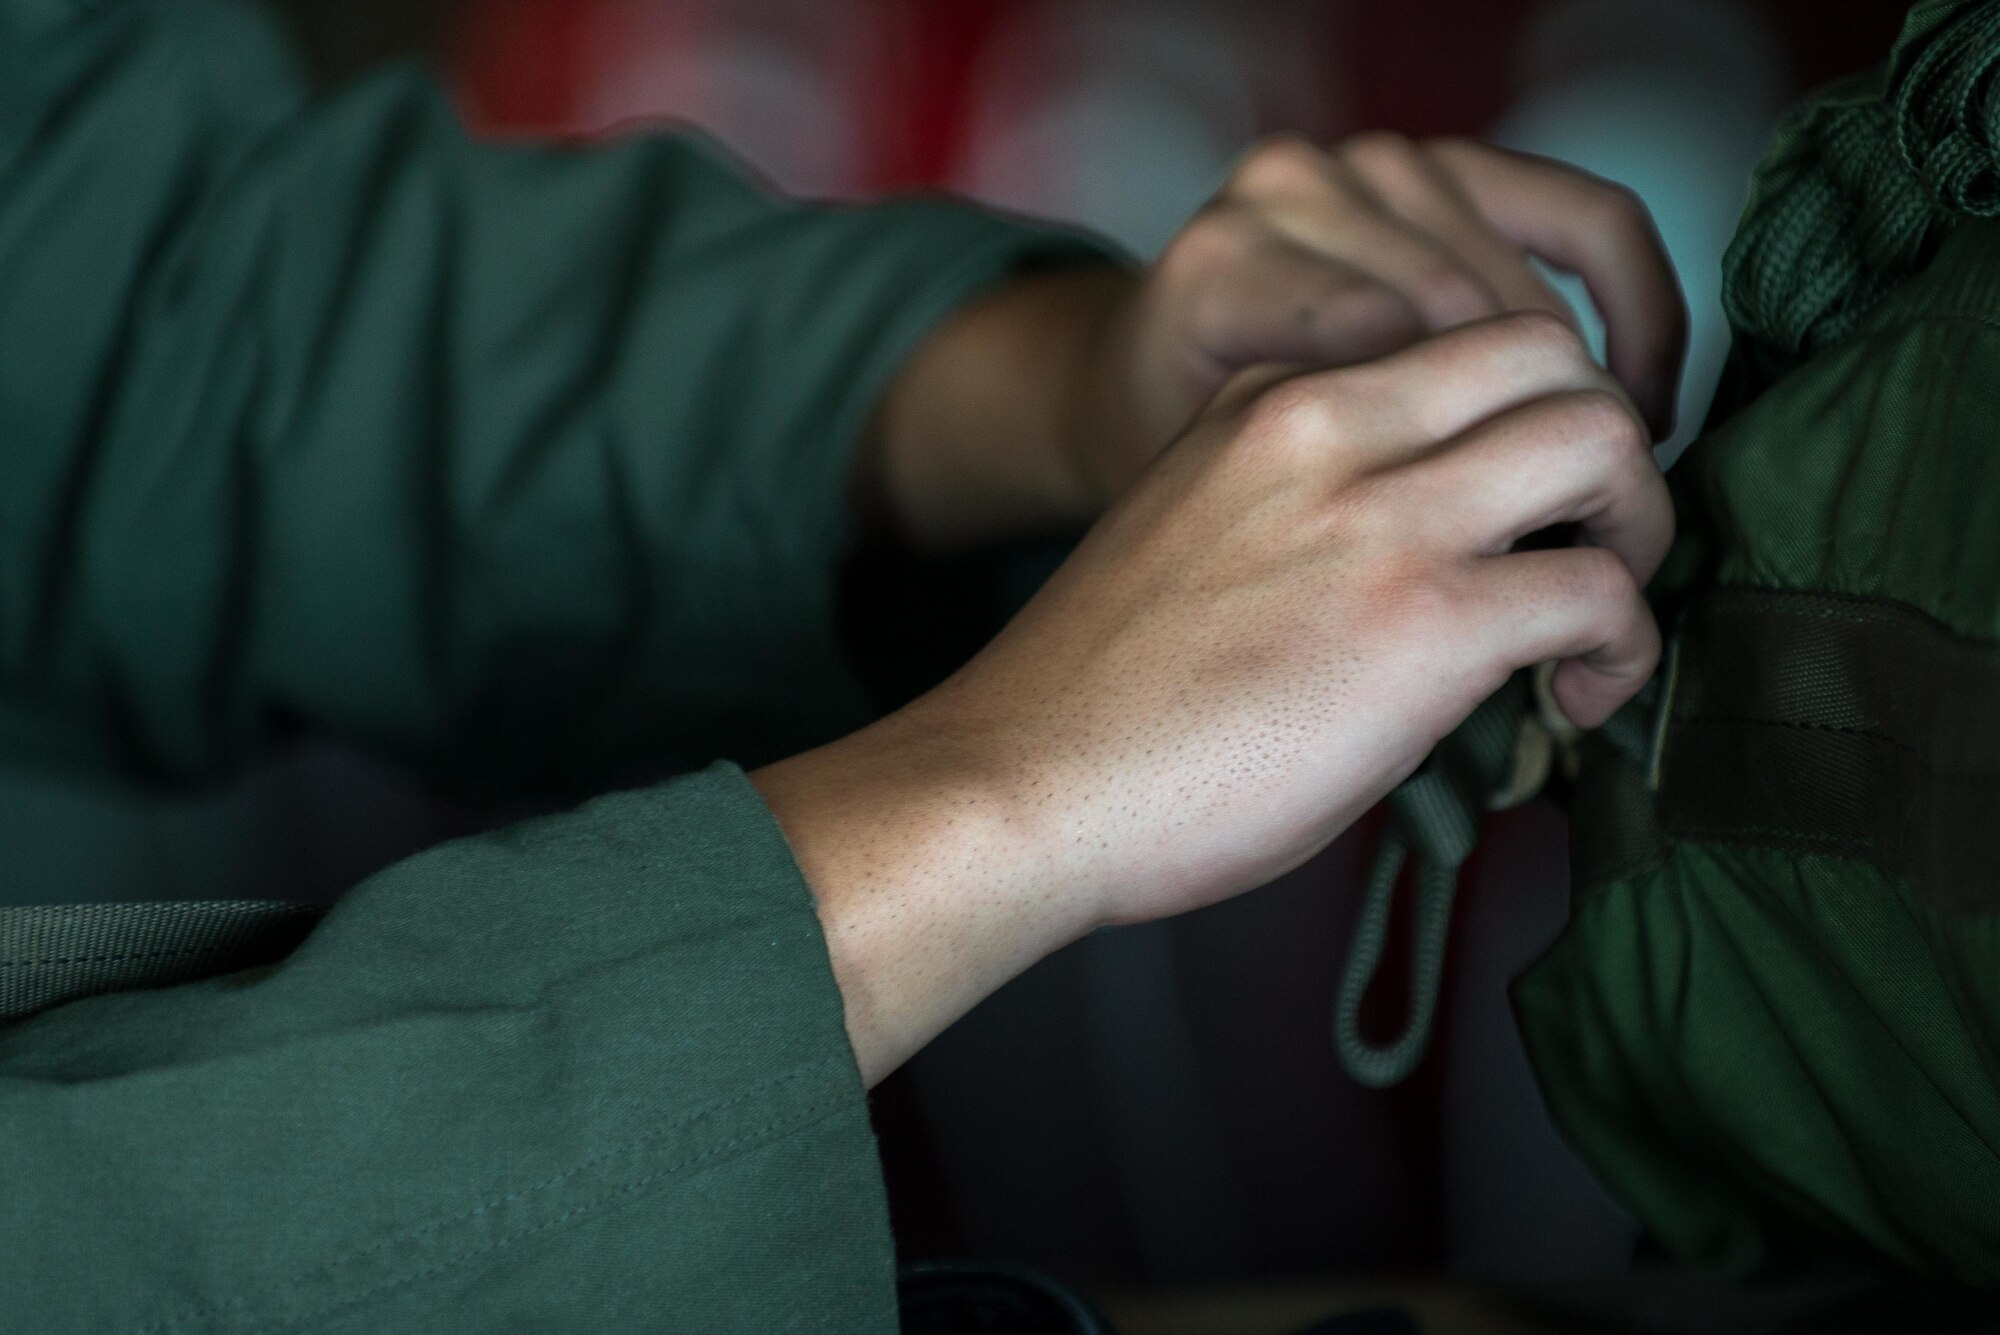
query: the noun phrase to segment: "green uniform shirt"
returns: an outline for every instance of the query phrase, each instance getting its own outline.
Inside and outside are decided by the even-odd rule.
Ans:
[[[583,151],[469,144],[421,71],[390,71],[315,100],[269,19],[230,0],[0,0],[0,751],[53,766],[174,778],[220,775],[301,727],[337,731],[452,779],[501,787],[595,784],[680,763],[778,754],[860,718],[860,694],[835,648],[832,605],[849,449],[887,376],[943,313],[1018,266],[1099,255],[1090,244],[938,200],[806,209],[771,199],[689,138],[643,138]],[[351,891],[293,955],[271,969],[76,1002],[0,1030],[0,1331],[159,1334],[204,1331],[886,1331],[894,1328],[891,1251],[865,1106],[810,897],[769,814],[736,768],[708,771],[410,859]],[[0,866],[0,903],[37,900]]]

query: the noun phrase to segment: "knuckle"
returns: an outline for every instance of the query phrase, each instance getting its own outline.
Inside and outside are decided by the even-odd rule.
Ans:
[[[1576,329],[1568,322],[1552,311],[1540,308],[1527,308],[1506,313],[1495,322],[1499,336],[1527,351],[1561,359],[1588,359],[1588,350]]]
[[[1418,170],[1419,148],[1410,138],[1397,132],[1384,130],[1371,130],[1358,133],[1344,140],[1340,149],[1343,159],[1368,175],[1378,172],[1405,175]]]
[[[1608,611],[1622,613],[1637,603],[1640,593],[1636,580],[1622,559],[1608,548],[1586,546],[1574,548],[1575,592],[1588,605]]]
[[[1629,230],[1651,228],[1651,211],[1636,191],[1621,183],[1598,178],[1595,207],[1606,223]]]
[[[1158,261],[1158,268],[1164,273],[1177,278],[1191,278],[1232,268],[1247,254],[1252,241],[1247,221],[1234,210],[1211,205],[1198,212],[1167,244]]]
[[[1594,388],[1575,391],[1567,397],[1567,409],[1584,441],[1605,453],[1607,462],[1617,464],[1630,462],[1642,453],[1650,457],[1650,445],[1646,432],[1625,401],[1609,389]]]
[[[1400,518],[1403,513],[1394,472],[1358,471],[1335,476],[1326,492],[1322,518],[1328,532],[1339,534],[1343,540],[1368,553],[1369,569],[1390,588],[1399,587],[1410,564],[1410,526]]]
[[[1316,374],[1329,388],[1329,396],[1343,414],[1351,414],[1345,420],[1356,423],[1364,423],[1375,419],[1386,410],[1394,410],[1408,391],[1409,380],[1396,372],[1394,362],[1378,360],[1362,360]],[[1415,324],[1415,313],[1406,309],[1407,317],[1413,322],[1411,338],[1421,335],[1421,327]]]
[[[1262,449],[1274,449],[1287,456],[1302,450],[1317,450],[1336,429],[1335,414],[1327,386],[1320,377],[1302,376],[1281,381],[1259,392],[1247,410],[1246,437]]]
[[[1233,176],[1231,184],[1250,194],[1289,193],[1325,181],[1326,152],[1304,135],[1289,132],[1270,136],[1261,140],[1244,155]]]

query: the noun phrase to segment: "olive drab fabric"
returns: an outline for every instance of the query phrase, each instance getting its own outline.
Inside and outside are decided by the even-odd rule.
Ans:
[[[584,151],[471,144],[425,70],[394,68],[315,101],[260,14],[237,0],[0,0],[0,409],[8,473],[0,494],[0,747],[64,764],[195,778],[225,769],[291,728],[331,728],[451,778],[502,787],[596,781],[633,761],[781,755],[861,717],[860,695],[834,650],[833,600],[850,443],[903,354],[942,314],[1014,268],[1104,255],[1081,237],[1022,226],[951,200],[912,198],[863,208],[795,207],[771,199],[695,135],[638,136]]]
[[[811,209],[771,199],[695,138],[652,136],[581,150],[470,144],[424,70],[396,67],[316,97],[268,17],[236,0],[0,0],[0,751],[62,771],[191,779],[220,774],[301,728],[355,737],[432,775],[501,789],[602,787],[820,741],[862,717],[862,696],[836,646],[834,607],[850,449],[887,377],[945,313],[1022,266],[1104,260],[1099,245],[939,199]],[[423,854],[360,885],[275,963],[238,973],[57,1004],[0,1029],[0,1328],[42,1335],[246,1331],[893,1331],[893,1260],[865,1104],[810,896],[769,813],[733,764],[698,773]],[[0,904],[38,902],[0,866]]]
[[[1725,278],[1739,337],[1720,410],[1671,478],[1683,533],[1653,592],[1670,640],[1662,671],[1622,731],[1591,739],[1575,789],[1572,923],[1516,988],[1517,1013],[1547,1099],[1564,1132],[1650,1230],[1679,1253],[1747,1275],[1864,1266],[1981,1286],[2000,1284],[2000,219],[2000,4],[1921,3],[1882,74],[1844,85],[1787,121],[1757,182]]]
[[[1736,337],[1735,360],[1740,371],[1756,373],[1738,392],[1752,392],[1814,352],[1848,341],[1880,298],[1927,263],[1950,230],[1964,219],[2000,216],[2000,178],[1993,156],[2000,116],[2000,5],[1952,0],[1927,0],[1913,8],[1885,67],[1827,90],[1789,118],[1757,173],[1753,197],[1725,259],[1723,298]]]

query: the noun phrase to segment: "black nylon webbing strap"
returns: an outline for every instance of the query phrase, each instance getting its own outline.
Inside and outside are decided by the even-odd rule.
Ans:
[[[1681,666],[1661,758],[1657,807],[1661,832],[1669,838],[1753,844],[1849,857],[1881,866],[1941,908],[1959,911],[2000,911],[2000,645],[1966,638],[1904,603],[1809,594],[1720,589],[1692,601],[1681,625]]]
[[[1600,733],[1589,734],[1580,745],[1581,770],[1570,791],[1570,858],[1573,893],[1581,899],[1610,883],[1655,867],[1666,859],[1669,848],[1660,828],[1655,795],[1648,788],[1644,759]]]
[[[14,1021],[63,1002],[112,991],[166,986],[275,961],[291,951],[324,914],[318,907],[274,901],[172,901],[0,907],[0,1023]]]

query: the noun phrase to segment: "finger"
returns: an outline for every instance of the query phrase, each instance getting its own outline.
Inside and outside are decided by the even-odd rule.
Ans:
[[[1374,361],[1309,377],[1334,402],[1342,403],[1354,426],[1351,436],[1379,452],[1378,463],[1391,463],[1424,453],[1496,415],[1549,394],[1594,389],[1623,396],[1617,382],[1593,362],[1575,330],[1543,311],[1508,314],[1451,330]]]
[[[1579,524],[1586,541],[1617,554],[1640,586],[1652,579],[1674,537],[1673,509],[1665,481],[1652,456],[1646,430],[1626,403],[1603,391],[1594,389],[1555,394],[1513,409],[1482,424],[1450,446],[1413,464],[1403,477],[1425,497],[1412,511],[1427,515],[1439,538],[1468,552],[1495,555],[1506,552],[1523,537],[1557,524]]]
[[[1481,216],[1457,181],[1424,150],[1401,135],[1375,133],[1355,136],[1339,146],[1339,157],[1364,181],[1384,208],[1414,229],[1429,236],[1471,268],[1495,291],[1504,310],[1545,310],[1575,325],[1576,316],[1569,304],[1536,272],[1524,248],[1499,233]]]
[[[1500,313],[1506,308],[1498,291],[1479,273],[1433,239],[1382,209],[1357,206],[1350,199],[1335,206],[1314,207],[1309,201],[1268,215],[1272,226],[1312,251],[1355,268],[1402,295],[1421,314],[1426,329],[1434,333]]]
[[[1367,274],[1403,295],[1422,315],[1426,328],[1435,332],[1502,312],[1501,295],[1478,273],[1438,241],[1395,216],[1376,199],[1365,181],[1331,158],[1321,156],[1319,170],[1281,194],[1263,196],[1254,206],[1270,226],[1309,250]]]
[[[1672,431],[1674,403],[1687,337],[1687,309],[1671,264],[1648,211],[1628,190],[1566,164],[1465,140],[1444,140],[1430,146],[1435,158],[1459,181],[1476,208],[1503,235],[1550,262],[1580,275],[1606,322],[1609,366],[1644,408],[1656,434],[1663,437]]]
[[[1262,362],[1296,363],[1303,366],[1332,366],[1369,360],[1408,346],[1426,332],[1425,318],[1402,294],[1358,269],[1310,249],[1258,222],[1243,221],[1225,268],[1211,269],[1205,281],[1187,283],[1190,306],[1187,321],[1198,343],[1217,364],[1219,374]]]
[[[1471,576],[1471,596],[1485,614],[1482,632],[1510,671],[1549,660],[1561,660],[1551,683],[1556,701],[1569,721],[1584,729],[1599,726],[1638,692],[1658,664],[1661,643],[1658,628],[1628,568],[1613,555],[1600,548],[1581,547],[1516,553],[1480,563]]]
[[[1428,329],[1439,330],[1500,312],[1499,294],[1437,242],[1395,218],[1375,199],[1366,182],[1321,148],[1300,136],[1282,135],[1262,142],[1241,161],[1223,194],[1308,249],[1366,273],[1402,293],[1421,314]]]

